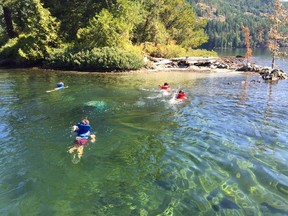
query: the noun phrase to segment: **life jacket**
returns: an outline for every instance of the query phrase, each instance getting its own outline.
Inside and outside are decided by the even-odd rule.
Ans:
[[[57,85],[57,88],[64,88],[64,84],[62,83],[57,83],[56,87]]]
[[[89,135],[90,137],[91,131],[91,126],[87,124],[78,123],[77,125],[78,129],[76,132],[77,134],[77,136],[83,137],[87,137],[87,139]]]
[[[178,93],[177,98],[177,99],[181,99],[182,100],[186,99],[186,94],[184,93]]]
[[[163,85],[165,86],[161,86],[161,90],[167,90],[171,87],[168,85]]]

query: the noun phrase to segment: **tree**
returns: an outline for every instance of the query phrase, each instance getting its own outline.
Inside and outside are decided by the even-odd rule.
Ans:
[[[244,34],[245,40],[244,39],[244,44],[245,44],[247,49],[246,54],[246,58],[248,64],[249,62],[249,61],[252,56],[252,52],[251,45],[250,40],[251,42],[250,32],[249,28],[244,26],[241,26],[241,28]]]
[[[20,1],[14,0],[7,0],[2,4],[3,10],[7,7],[9,18],[5,23],[8,36],[9,34],[10,40],[5,45],[0,48],[0,54],[2,58],[10,58],[15,60],[19,63],[27,62],[32,64],[43,60],[50,55],[51,49],[57,47],[60,43],[58,35],[58,31],[59,23],[41,3],[40,0],[24,0]]]
[[[90,21],[88,26],[84,28],[80,28],[77,33],[77,37],[80,43],[84,45],[90,46],[91,48],[96,47],[106,47],[104,46],[113,47],[123,47],[128,44],[131,44],[132,33],[135,26],[140,20],[141,17],[139,15],[140,5],[136,2],[128,0],[117,0],[117,2],[109,7],[109,9],[103,8],[100,13],[95,15]]]
[[[13,38],[17,37],[18,36],[14,29],[14,26],[12,20],[11,12],[8,6],[3,5],[2,8],[3,6],[3,12],[5,24],[7,34],[10,39]]]
[[[275,66],[275,58],[282,54],[286,54],[280,51],[280,45],[288,38],[288,34],[283,29],[284,26],[288,24],[288,13],[287,11],[279,0],[275,0],[274,5],[274,10],[269,19],[271,23],[270,29],[268,35],[268,47],[272,55],[272,70]]]
[[[157,44],[171,44],[169,43],[176,40],[176,44],[186,48],[195,48],[208,41],[208,37],[203,30],[207,23],[205,19],[197,19],[194,11],[191,5],[184,0],[152,0],[150,1],[141,1],[142,7],[144,9],[142,12],[142,21],[136,27],[134,41],[137,43],[151,42]]]

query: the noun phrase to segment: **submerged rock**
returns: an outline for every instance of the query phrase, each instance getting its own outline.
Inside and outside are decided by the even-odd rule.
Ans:
[[[85,103],[86,106],[95,107],[97,109],[105,109],[107,104],[105,103],[107,102],[102,101],[98,101],[94,100],[96,101],[90,101]]]

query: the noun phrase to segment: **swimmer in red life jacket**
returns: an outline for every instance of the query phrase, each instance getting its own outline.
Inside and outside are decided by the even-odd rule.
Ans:
[[[186,95],[183,90],[180,90],[177,95],[176,98],[176,99],[180,100],[184,100],[187,99]]]
[[[161,89],[162,90],[170,91],[170,87],[168,83],[165,82],[164,85],[161,86],[160,84],[159,86]]]
[[[74,150],[77,150],[78,157],[79,159],[82,157],[84,149],[84,146],[88,143],[88,139],[91,138],[91,142],[94,143],[96,139],[96,136],[92,133],[91,128],[90,124],[89,126],[89,121],[88,119],[84,119],[79,123],[78,123],[72,127],[72,131],[77,133],[76,139],[74,144],[68,151],[70,154],[74,152]]]

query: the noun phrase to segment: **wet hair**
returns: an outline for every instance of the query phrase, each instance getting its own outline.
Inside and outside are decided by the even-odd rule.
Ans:
[[[80,122],[83,124],[85,124],[85,125],[90,123],[88,119],[84,119]]]
[[[166,81],[164,84],[165,87],[165,85],[169,85]]]
[[[185,91],[181,90],[177,93],[185,93],[183,92]]]

